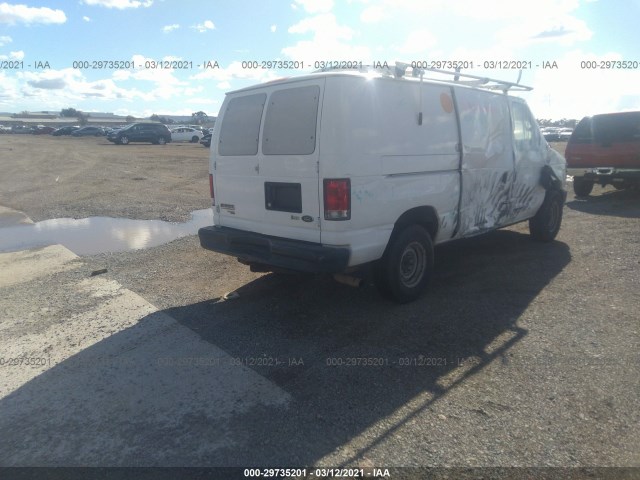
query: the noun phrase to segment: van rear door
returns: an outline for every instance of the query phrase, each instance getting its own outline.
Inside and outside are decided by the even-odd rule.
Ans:
[[[220,128],[212,146],[211,171],[213,175],[218,225],[274,236],[320,243],[318,162],[320,153],[317,142],[324,78],[310,80],[283,82],[228,94],[221,110]]]

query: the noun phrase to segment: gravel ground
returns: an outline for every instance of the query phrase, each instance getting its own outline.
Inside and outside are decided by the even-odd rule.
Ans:
[[[324,277],[257,274],[230,258],[201,249],[195,235],[147,250],[82,257],[89,270],[107,269],[105,276],[132,290],[205,340],[239,360],[292,396],[286,407],[258,407],[237,415],[225,428],[228,447],[208,455],[207,464],[237,466],[363,465],[406,466],[640,466],[640,327],[637,316],[640,311],[640,192],[597,188],[587,200],[568,198],[558,240],[547,245],[531,242],[524,224],[436,248],[436,272],[429,292],[413,304],[397,305],[382,299],[371,285],[355,290]],[[47,167],[46,185],[36,185],[15,166],[10,171],[17,181],[0,180],[0,204],[24,210],[37,219],[72,211],[141,218],[168,218],[186,205],[184,212],[207,205],[206,169],[194,155],[178,167],[144,168],[147,182],[118,180],[115,194],[100,179],[100,172],[119,171],[113,165],[95,172],[96,161],[84,163],[80,171],[94,179],[94,185],[75,200],[70,190],[58,194],[49,179],[56,171]],[[177,427],[209,437],[217,432],[215,419],[194,417]],[[128,147],[101,145],[105,140],[86,139],[90,151],[128,152]],[[140,151],[190,152],[198,146],[140,146]],[[48,208],[30,206],[41,188],[55,199]],[[190,203],[199,190],[203,204]],[[76,139],[63,139],[59,145],[75,145]],[[153,183],[148,191],[131,187]],[[188,455],[181,458],[184,465],[194,464]],[[237,298],[222,299],[229,292],[237,293]],[[203,187],[185,186],[205,180]],[[173,439],[173,430],[159,433]],[[132,207],[123,206],[133,197]]]
[[[304,365],[257,366],[253,368],[291,394],[295,401],[286,411],[262,410],[241,417],[232,429],[237,448],[212,461],[236,465],[259,464],[347,464],[461,466],[640,466],[640,407],[638,297],[640,262],[640,192],[597,189],[587,201],[568,197],[563,226],[556,243],[540,245],[529,241],[525,224],[436,248],[436,274],[430,292],[415,303],[399,306],[381,299],[372,286],[354,290],[326,278],[252,273],[232,259],[201,249],[194,235],[145,251],[93,256],[85,259],[145,298],[208,341],[239,358],[302,358]],[[346,362],[353,357],[381,359],[385,366],[327,366],[327,362]],[[240,294],[235,300],[219,300],[231,290]]]

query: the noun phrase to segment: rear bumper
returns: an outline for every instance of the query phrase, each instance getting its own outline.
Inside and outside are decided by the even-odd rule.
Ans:
[[[576,177],[582,177],[596,181],[614,179],[627,179],[640,180],[640,168],[628,168],[606,167],[599,167],[597,168],[568,168],[567,173],[568,175]]]
[[[220,226],[208,226],[200,229],[198,233],[201,245],[203,248],[236,257],[244,263],[252,263],[266,265],[279,268],[314,273],[336,273],[343,272],[347,267],[349,261],[350,251],[348,247],[330,247],[315,243],[303,241],[286,239]]]

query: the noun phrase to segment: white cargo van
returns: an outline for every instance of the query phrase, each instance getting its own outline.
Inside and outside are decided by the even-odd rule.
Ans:
[[[564,158],[548,146],[524,100],[506,95],[509,90],[524,90],[530,87],[452,72],[413,70],[402,63],[391,69],[371,69],[324,71],[258,85],[226,94],[211,143],[210,180],[214,224],[198,231],[202,247],[236,257],[255,271],[287,270],[334,273],[350,279],[367,265],[373,267],[373,281],[384,294],[402,303],[417,298],[428,283],[434,260],[433,246],[527,220],[534,239],[552,241],[561,225],[566,169]],[[425,76],[456,75],[448,81]]]

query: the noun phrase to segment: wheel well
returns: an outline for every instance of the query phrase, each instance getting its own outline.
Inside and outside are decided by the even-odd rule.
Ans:
[[[407,226],[415,224],[422,226],[427,230],[434,242],[438,231],[439,224],[438,217],[434,208],[430,206],[423,206],[414,208],[403,213],[394,224],[394,228],[392,233],[392,237]]]

